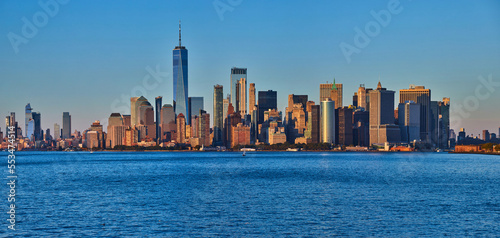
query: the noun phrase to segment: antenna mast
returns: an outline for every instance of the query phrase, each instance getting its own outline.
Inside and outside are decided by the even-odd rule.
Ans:
[[[181,22],[179,19],[179,48],[181,45]]]

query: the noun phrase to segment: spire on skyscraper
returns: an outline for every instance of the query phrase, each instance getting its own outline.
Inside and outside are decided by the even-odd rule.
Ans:
[[[334,77],[334,81],[332,86],[332,90],[337,90],[335,79]]]
[[[382,88],[380,81],[379,81],[377,86],[377,90],[381,90]]]
[[[179,48],[181,45],[181,22],[179,19]]]

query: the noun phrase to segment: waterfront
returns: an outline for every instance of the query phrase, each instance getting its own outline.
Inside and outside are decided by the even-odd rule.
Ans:
[[[380,237],[423,236],[495,236],[500,233],[500,161],[499,156],[464,154],[426,153],[354,153],[302,152],[247,152],[244,158],[241,153],[193,152],[176,153],[148,152],[17,152],[18,189],[16,202],[18,219],[16,234],[24,236],[171,236],[175,237],[212,236],[322,236],[376,236]],[[2,194],[7,194],[6,186],[2,186]],[[4,159],[1,166],[8,167]]]

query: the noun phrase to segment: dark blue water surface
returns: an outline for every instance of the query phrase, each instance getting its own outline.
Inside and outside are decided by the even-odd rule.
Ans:
[[[130,236],[145,237],[258,237],[309,236],[315,237],[336,236],[418,237],[425,236],[500,236],[500,156],[430,153],[344,153],[268,152],[248,153],[244,158],[240,153],[180,152],[120,153],[98,152],[93,153],[67,152],[17,152],[17,231],[7,233],[7,184],[0,186],[2,197],[3,235],[62,237]],[[7,174],[6,153],[1,164],[5,182]]]

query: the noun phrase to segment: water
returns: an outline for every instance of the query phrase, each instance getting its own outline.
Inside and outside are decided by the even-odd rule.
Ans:
[[[17,202],[17,231],[5,233],[7,214],[2,212],[3,235],[63,237],[99,236],[178,237],[227,237],[340,236],[412,237],[431,236],[500,236],[500,156],[426,153],[360,153],[250,152],[244,157],[239,153],[161,152],[137,153],[17,152],[18,173]],[[0,186],[2,197],[7,195],[7,184]],[[2,199],[2,210],[7,211],[6,199]],[[7,173],[5,160],[1,160],[5,177]]]

